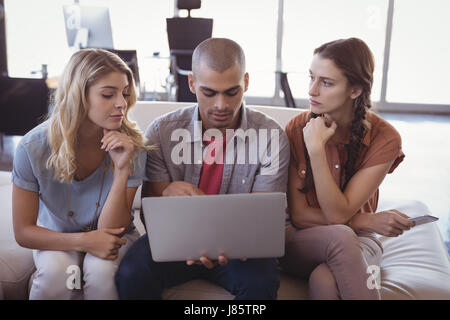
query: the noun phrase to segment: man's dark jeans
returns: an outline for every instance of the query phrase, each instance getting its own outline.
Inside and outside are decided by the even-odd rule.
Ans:
[[[116,284],[120,299],[160,299],[164,289],[195,279],[204,279],[214,282],[234,295],[236,300],[261,300],[276,299],[280,282],[277,267],[276,259],[249,259],[244,262],[240,260],[230,260],[226,266],[217,266],[212,269],[208,269],[202,265],[196,265],[189,266],[184,262],[154,262],[152,258],[147,234],[139,238],[130,248],[122,260],[115,277]]]

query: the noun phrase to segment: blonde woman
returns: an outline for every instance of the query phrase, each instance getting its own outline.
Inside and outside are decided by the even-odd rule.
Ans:
[[[54,108],[48,120],[33,129],[22,138],[15,155],[12,175],[13,189],[13,224],[16,241],[23,247],[34,249],[33,256],[37,271],[32,284],[30,299],[69,299],[82,296],[86,299],[118,299],[114,276],[123,255],[138,235],[132,223],[131,207],[137,188],[142,182],[145,170],[146,150],[145,143],[136,125],[128,119],[128,111],[137,102],[132,72],[119,57],[105,50],[87,49],[76,52],[71,58],[63,73],[54,97]]]

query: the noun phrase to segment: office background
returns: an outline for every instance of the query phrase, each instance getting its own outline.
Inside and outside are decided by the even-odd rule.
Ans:
[[[297,107],[308,108],[308,70],[313,50],[321,44],[339,38],[358,37],[366,41],[374,53],[376,64],[374,85],[372,98],[378,111],[400,131],[406,155],[405,161],[393,175],[386,178],[381,190],[401,197],[423,200],[430,208],[432,213],[440,218],[439,225],[443,236],[449,241],[450,197],[450,156],[448,138],[450,134],[450,81],[448,77],[450,70],[450,19],[450,0],[219,0],[202,0],[200,9],[192,10],[192,16],[214,19],[213,36],[232,38],[242,45],[246,53],[248,70],[250,74],[250,86],[246,100],[249,104],[285,106],[280,80],[281,72],[286,72]],[[141,80],[145,99],[164,98],[147,92],[166,92],[170,53],[166,29],[166,18],[187,15],[186,11],[177,9],[176,0],[39,0],[3,0],[5,11],[5,29],[0,31],[0,44],[5,39],[7,54],[0,57],[0,67],[6,65],[10,77],[42,77],[42,65],[46,65],[49,78],[58,77],[73,51],[68,45],[65,20],[62,6],[77,3],[82,6],[108,7],[114,49],[136,50]],[[0,160],[6,163],[11,155],[3,153]]]
[[[284,105],[276,71],[287,71],[293,95],[300,106],[307,107],[308,69],[313,49],[326,41],[353,36],[363,38],[374,52],[376,62],[375,79],[372,98],[381,110],[399,110],[450,113],[450,95],[448,73],[450,69],[450,39],[447,34],[450,29],[450,2],[446,0],[286,0],[203,0],[201,8],[191,12],[193,17],[209,17],[214,19],[213,36],[232,38],[242,45],[246,53],[252,82],[247,96],[249,103],[273,105]],[[3,0],[7,14],[6,25],[8,60],[8,69],[11,76],[29,77],[32,70],[39,70],[42,64],[47,64],[50,77],[60,73],[71,52],[67,44],[62,5],[72,5],[74,0]],[[146,77],[146,70],[151,68],[153,52],[160,52],[161,57],[169,57],[165,19],[178,14],[175,0],[79,0],[79,5],[109,7],[115,49],[137,49],[139,65]],[[183,9],[179,15],[187,15]]]

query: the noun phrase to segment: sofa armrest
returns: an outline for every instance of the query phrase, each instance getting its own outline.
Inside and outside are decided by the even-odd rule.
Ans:
[[[450,260],[442,236],[435,222],[414,227],[397,237],[380,237],[384,250],[381,266],[382,294],[382,299],[450,299]],[[412,217],[430,213],[430,211],[423,202],[412,200],[385,200],[380,203],[379,210],[396,209]]]
[[[140,211],[141,207],[141,195],[142,185],[140,185],[137,190],[134,198],[132,208],[133,212]]]
[[[1,171],[0,172],[0,186],[9,185],[11,185],[11,172]]]

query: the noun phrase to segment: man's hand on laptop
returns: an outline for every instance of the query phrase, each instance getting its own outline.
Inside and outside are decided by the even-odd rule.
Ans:
[[[223,255],[219,255],[218,260],[211,260],[208,258],[204,256],[200,257],[200,259],[201,260],[197,261],[193,259],[188,259],[187,261],[187,265],[191,265],[195,264],[200,265],[204,265],[206,268],[211,269],[217,266],[218,265],[225,265],[228,263],[228,259]]]
[[[201,195],[205,195],[205,193],[201,190],[193,185],[187,182],[181,181],[175,181],[171,183],[163,190],[162,195],[165,196],[188,196]]]
[[[228,260],[224,255],[220,255],[217,260],[211,260],[208,258],[204,256],[200,257],[200,261],[196,261],[192,259],[188,259],[187,261],[187,265],[191,265],[195,264],[200,265],[204,265],[206,268],[211,269],[217,266],[217,265],[221,265],[222,266],[227,264]],[[239,259],[244,262],[248,259],[245,258]]]

